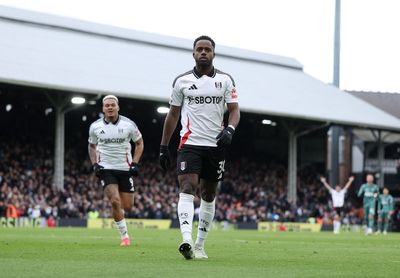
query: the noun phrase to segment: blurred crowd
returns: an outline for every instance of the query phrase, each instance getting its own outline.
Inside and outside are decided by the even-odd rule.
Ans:
[[[111,210],[110,205],[104,198],[103,191],[97,178],[93,175],[90,162],[87,157],[83,158],[72,150],[66,152],[65,175],[64,190],[59,191],[52,185],[53,171],[53,158],[52,151],[40,144],[12,142],[8,143],[0,142],[0,217],[23,216],[31,218],[43,217],[55,219],[60,218],[79,218],[83,219],[94,216],[109,219]],[[295,205],[286,199],[287,169],[281,164],[256,161],[245,158],[227,162],[224,181],[219,185],[215,218],[219,221],[227,221],[231,223],[267,221],[329,223],[332,218],[332,203],[329,193],[316,178],[318,174],[311,167],[303,169],[298,173],[298,199]],[[143,162],[140,167],[140,176],[135,179],[135,204],[132,210],[125,213],[127,218],[177,219],[178,185],[174,167],[164,177],[157,164],[154,160],[150,162]],[[362,217],[362,211],[352,206],[351,198],[346,198],[344,224],[360,224]],[[196,212],[200,203],[196,197]]]

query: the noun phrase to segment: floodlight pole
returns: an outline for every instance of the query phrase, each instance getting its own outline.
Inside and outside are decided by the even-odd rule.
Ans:
[[[296,206],[297,202],[297,139],[298,137],[296,133],[295,129],[289,129],[288,132],[289,133],[288,140],[288,188],[287,199],[292,205]]]
[[[59,94],[55,95],[50,94],[46,93],[47,98],[48,98],[55,108],[55,129],[54,152],[54,162],[53,187],[58,190],[64,190],[64,163],[65,155],[64,157],[65,149],[64,147],[65,143],[65,118],[66,108],[68,104],[68,97],[63,96]]]
[[[333,85],[339,88],[340,80],[340,26],[341,14],[340,16],[341,10],[341,0],[336,0],[335,11],[335,22],[334,43],[334,66],[333,81]]]
[[[64,163],[65,155],[64,157],[65,149],[64,150],[65,142],[65,113],[62,106],[55,106],[56,114],[56,122],[55,131],[56,135],[55,138],[54,169],[53,184],[56,189],[60,190],[64,189]]]
[[[331,138],[330,157],[330,169],[329,178],[330,184],[334,186],[338,184],[339,176],[339,137],[342,129],[338,126],[332,126],[330,134]],[[340,20],[341,0],[336,0],[335,5],[335,21],[334,44],[334,64],[333,81],[333,85],[339,88],[340,82]]]

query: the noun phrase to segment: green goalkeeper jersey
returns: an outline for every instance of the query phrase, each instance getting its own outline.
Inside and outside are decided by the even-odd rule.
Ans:
[[[388,212],[393,211],[393,198],[392,196],[388,194],[389,195],[380,194],[379,198],[378,199],[378,209],[382,211],[383,212]]]
[[[377,194],[379,194],[379,188],[376,184],[372,184],[370,185],[366,183],[361,186],[358,193],[358,197],[362,197],[360,196],[363,195],[363,202],[364,206],[367,205],[371,205],[375,202]]]

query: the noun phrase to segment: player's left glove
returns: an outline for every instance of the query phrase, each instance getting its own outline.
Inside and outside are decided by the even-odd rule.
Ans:
[[[94,163],[92,167],[93,167],[93,170],[96,176],[100,178],[103,172],[104,169],[105,168],[97,163]]]
[[[217,140],[217,144],[218,146],[225,145],[230,145],[232,140],[233,135],[235,131],[232,127],[228,126],[218,134],[216,138]]]
[[[129,172],[132,176],[137,177],[139,174],[139,165],[138,163],[132,162],[129,169]]]

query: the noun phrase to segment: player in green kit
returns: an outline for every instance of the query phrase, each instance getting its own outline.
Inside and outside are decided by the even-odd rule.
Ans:
[[[373,183],[374,179],[373,175],[369,174],[366,178],[367,182],[361,186],[358,193],[358,197],[361,197],[363,194],[363,201],[364,217],[365,225],[367,226],[366,231],[366,235],[372,234],[372,230],[374,226],[375,207],[376,203],[376,199],[379,193],[379,189],[377,185]]]
[[[393,197],[389,194],[389,190],[386,188],[383,189],[383,194],[380,194],[378,198],[378,229],[376,233],[377,234],[381,233],[382,227],[382,221],[384,224],[383,234],[386,235],[387,233],[390,218],[393,212]]]

